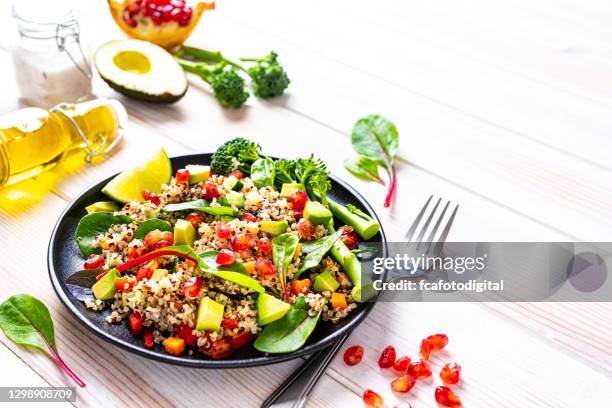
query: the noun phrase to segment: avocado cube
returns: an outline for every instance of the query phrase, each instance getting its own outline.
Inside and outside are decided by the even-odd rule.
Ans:
[[[256,305],[258,313],[258,324],[261,326],[266,325],[283,317],[288,312],[290,308],[289,304],[266,293],[261,293],[257,299]]]
[[[327,225],[333,216],[330,210],[318,201],[308,201],[304,209],[303,213],[304,217],[310,220],[313,224],[318,225]]]
[[[97,212],[114,212],[119,210],[119,208],[118,204],[112,201],[100,201],[92,204],[86,207],[86,210],[88,214],[94,213]]]
[[[324,270],[324,271],[317,275],[314,281],[313,287],[315,291],[329,291],[333,292],[340,286],[338,282],[334,277],[328,270]]]
[[[190,222],[185,220],[179,219],[176,223],[174,229],[174,245],[193,245],[196,237],[196,231],[194,226]]]
[[[303,184],[299,183],[283,183],[280,194],[281,199],[282,198],[289,198],[295,191],[300,190],[305,191]]]
[[[260,221],[259,223],[261,231],[274,235],[278,235],[282,234],[286,232],[288,228],[288,223],[284,221]]]
[[[202,331],[204,330],[219,331],[224,312],[224,306],[208,297],[205,297],[201,299],[198,309],[196,326],[196,330]]]
[[[114,267],[105,275],[92,286],[92,290],[95,297],[99,300],[109,300],[113,299],[116,291],[115,279],[119,277],[119,273]]]
[[[244,194],[234,191],[229,191],[225,196],[226,199],[229,205],[230,206],[234,206],[238,208],[240,208],[244,207],[245,199]]]
[[[210,166],[196,165],[185,165],[185,169],[189,171],[190,175],[189,184],[194,184],[208,180],[211,174],[211,170]]]

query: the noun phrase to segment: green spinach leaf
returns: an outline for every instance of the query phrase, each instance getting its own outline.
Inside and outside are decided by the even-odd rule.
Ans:
[[[384,166],[384,163],[376,160],[373,160],[365,156],[359,155],[357,157],[345,160],[344,165],[347,170],[352,174],[357,177],[367,181],[374,181],[385,186],[385,182],[381,178],[378,171],[379,166]]]
[[[59,366],[81,387],[85,387],[84,383],[63,361],[58,354],[55,340],[53,323],[48,309],[41,301],[28,294],[20,294],[9,297],[5,302],[0,305],[0,328],[10,340],[17,344],[28,347],[32,347],[44,352],[48,352],[54,359]]]
[[[201,260],[206,264],[210,271],[216,271],[214,272],[223,271],[231,271],[240,273],[248,276],[248,273],[242,263],[237,261],[229,265],[223,266],[216,264],[216,258],[219,252],[214,250],[213,250],[198,254]]]
[[[257,159],[251,166],[251,178],[256,187],[260,188],[266,186],[274,186],[275,168],[274,161],[271,159],[266,157]]]
[[[300,268],[295,275],[296,278],[300,276],[303,272],[320,264],[325,254],[329,252],[336,241],[340,238],[342,231],[340,230],[334,233],[312,241],[306,241],[302,243],[302,253],[306,254],[303,260]]]
[[[167,212],[186,211],[186,210],[203,212],[208,214],[218,216],[216,215],[224,216],[222,215],[232,216],[236,215],[234,210],[230,207],[223,206],[219,207],[211,207],[207,201],[203,199],[198,199],[198,200],[169,204],[165,205],[162,209],[162,211]]]
[[[299,241],[298,237],[292,234],[286,233],[279,235],[272,240],[272,251],[274,264],[277,270],[277,274],[282,286],[285,299],[288,303],[287,282],[287,271],[291,263]]]
[[[320,316],[320,311],[314,316],[308,316],[308,306],[295,302],[284,317],[266,326],[258,336],[254,343],[254,347],[261,352],[274,353],[287,353],[292,352],[302,347],[315,328]]]
[[[100,234],[105,234],[111,226],[119,224],[128,224],[133,221],[130,217],[123,215],[115,215],[109,212],[96,212],[85,216],[80,220],[75,232],[75,239],[79,248],[84,256],[87,257],[92,254],[101,252],[101,248],[92,248],[92,243],[96,236]]]
[[[172,231],[172,226],[166,221],[158,219],[150,219],[142,222],[138,226],[134,232],[134,239],[138,239],[142,240],[148,232],[155,230],[166,231]]]

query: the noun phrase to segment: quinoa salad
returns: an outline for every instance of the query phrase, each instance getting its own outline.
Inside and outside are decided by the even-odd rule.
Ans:
[[[249,344],[263,353],[288,353],[301,348],[320,321],[337,323],[357,309],[361,296],[361,263],[357,254],[360,240],[369,239],[379,231],[379,225],[371,217],[352,205],[344,206],[326,197],[332,185],[324,162],[312,157],[292,160],[273,160],[261,154],[260,145],[238,137],[225,143],[214,153],[210,164],[194,163],[178,170],[157,188],[141,191],[138,199],[91,203],[76,229],[75,238],[85,258],[85,270],[96,272],[91,298],[85,300],[86,307],[94,311],[105,311],[107,324],[126,324],[132,334],[141,340],[144,348],[160,345],[171,355],[202,353],[214,359],[228,358],[236,349]],[[113,199],[118,195],[102,190]]]

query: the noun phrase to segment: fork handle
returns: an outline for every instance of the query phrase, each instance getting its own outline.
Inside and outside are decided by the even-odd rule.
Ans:
[[[262,403],[261,408],[300,408],[304,406],[310,393],[320,377],[328,366],[337,352],[347,339],[350,334],[346,334],[339,340],[328,348],[320,351],[310,356],[298,369],[291,373],[289,378],[284,382]]]

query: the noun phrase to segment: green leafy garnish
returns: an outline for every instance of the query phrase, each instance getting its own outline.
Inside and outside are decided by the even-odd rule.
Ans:
[[[134,232],[133,238],[142,240],[148,232],[156,230],[165,231],[173,231],[172,226],[166,221],[158,219],[150,219],[142,222],[138,226]]]
[[[374,181],[382,185],[386,183],[381,179],[377,168],[385,163],[368,158],[368,157],[359,155],[357,157],[345,160],[344,165],[347,170],[352,174],[357,177],[367,181]]]
[[[194,211],[198,211],[217,216],[231,216],[235,215],[235,211],[230,207],[225,206],[215,207],[211,207],[207,201],[203,199],[196,200],[178,203],[168,204],[163,207],[162,211],[166,212],[187,211],[185,210]]]
[[[295,276],[297,279],[303,272],[320,264],[323,258],[331,249],[336,241],[340,238],[342,232],[340,230],[331,234],[312,241],[306,241],[302,243],[301,251],[305,256],[300,267]]]
[[[97,235],[106,234],[111,226],[119,224],[129,224],[133,221],[130,217],[123,215],[115,215],[110,212],[96,212],[85,216],[80,220],[75,232],[75,239],[79,248],[84,256],[87,257],[92,254],[101,252],[101,248],[93,248],[92,243]]]
[[[258,158],[251,166],[251,179],[256,187],[260,188],[266,186],[274,186],[275,171],[275,167],[273,159],[267,158]]]
[[[285,233],[280,235],[279,235],[272,240],[272,245],[273,261],[277,271],[277,275],[282,287],[285,301],[289,303],[289,298],[287,290],[287,271],[291,263],[299,241],[298,237],[292,234]]]

